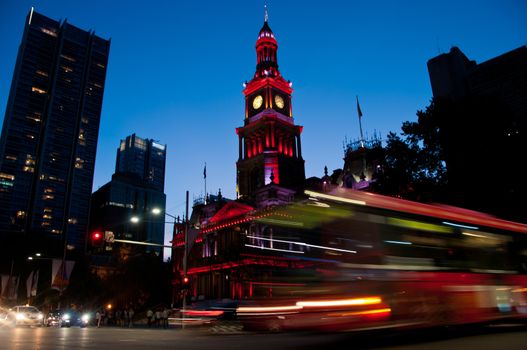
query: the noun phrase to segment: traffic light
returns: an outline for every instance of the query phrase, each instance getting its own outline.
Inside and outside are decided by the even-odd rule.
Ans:
[[[182,277],[182,288],[183,290],[187,290],[190,289],[190,278],[186,275]]]
[[[91,234],[91,245],[94,247],[101,247],[103,243],[103,234],[100,232],[96,231]]]

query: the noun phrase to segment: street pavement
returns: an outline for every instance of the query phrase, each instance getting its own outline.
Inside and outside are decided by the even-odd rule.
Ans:
[[[218,350],[225,349],[234,350],[241,349],[245,350],[318,349],[432,349],[478,349],[523,350],[527,349],[527,327],[510,325],[512,327],[489,327],[474,329],[464,329],[460,328],[419,331],[393,334],[324,334],[296,333],[270,334],[239,332],[231,334],[213,334],[205,329],[174,329],[124,328],[110,327],[81,329],[76,327],[68,328],[0,328],[0,349],[15,349],[19,350],[32,349],[46,350],[65,349],[113,349],[117,350],[158,349],[197,350],[206,349]]]

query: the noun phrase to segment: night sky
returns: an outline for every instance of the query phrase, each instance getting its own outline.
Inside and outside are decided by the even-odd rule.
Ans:
[[[235,128],[243,125],[244,115],[243,81],[252,79],[256,65],[255,42],[264,19],[263,4],[268,3],[269,23],[278,41],[278,64],[284,78],[293,82],[293,115],[296,124],[303,125],[302,148],[306,166],[306,176],[322,176],[325,164],[331,170],[343,166],[343,140],[359,137],[355,96],[359,95],[365,134],[371,135],[375,129],[384,138],[389,131],[399,131],[402,121],[416,119],[415,112],[428,106],[432,94],[426,64],[427,60],[457,45],[470,59],[482,62],[527,43],[527,2],[520,0],[436,1],[274,1],[253,0],[225,1],[134,1],[94,0],[86,1],[0,0],[0,119],[2,123],[17,54],[27,13],[33,5],[36,11],[55,20],[63,19],[84,30],[94,29],[98,36],[112,40],[103,106],[93,188],[97,189],[110,180],[115,168],[116,151],[120,140],[133,133],[144,138],[151,138],[167,145],[166,191],[168,212],[178,216],[184,212],[186,189],[192,199],[204,195],[203,168],[207,162],[207,190],[216,194],[220,187],[224,196],[235,199],[235,177],[238,143]]]

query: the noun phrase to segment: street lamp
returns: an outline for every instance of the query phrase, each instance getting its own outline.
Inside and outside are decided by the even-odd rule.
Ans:
[[[132,217],[131,217],[130,221],[133,223],[138,223],[140,220],[138,216],[134,216]]]
[[[187,278],[187,283],[189,282],[187,274],[188,270],[187,266],[188,254],[188,242],[189,220],[189,191],[186,191],[186,208],[185,219],[184,240],[183,265],[183,275],[186,280]],[[179,219],[163,210],[159,208],[153,208],[151,212],[155,215],[158,215],[164,212],[164,214],[179,222]],[[183,291],[183,303],[182,307],[184,311],[186,308],[186,296],[187,292],[185,288]],[[181,326],[184,328],[184,319]],[[184,312],[183,315],[184,318]]]

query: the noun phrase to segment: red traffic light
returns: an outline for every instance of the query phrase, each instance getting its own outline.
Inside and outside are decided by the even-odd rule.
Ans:
[[[103,234],[100,232],[93,232],[91,235],[91,245],[94,247],[98,247],[102,246],[103,240]]]
[[[188,284],[189,283],[189,279],[188,276],[184,276],[183,281],[184,284]]]

